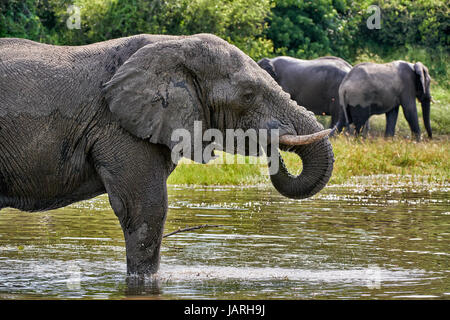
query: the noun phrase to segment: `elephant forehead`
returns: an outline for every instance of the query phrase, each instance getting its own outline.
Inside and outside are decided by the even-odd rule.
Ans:
[[[261,86],[266,84],[270,87],[274,87],[276,84],[275,80],[264,70],[255,63],[251,63],[254,61],[252,61],[246,64],[245,64],[240,68],[233,73],[230,74],[230,78],[233,83],[240,85],[257,86]]]

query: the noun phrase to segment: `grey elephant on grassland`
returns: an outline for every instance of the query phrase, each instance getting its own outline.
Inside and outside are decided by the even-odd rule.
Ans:
[[[344,109],[349,123],[354,123],[357,135],[372,114],[386,114],[386,124],[385,137],[394,136],[400,104],[406,119],[415,138],[420,139],[420,131],[416,103],[416,98],[421,102],[424,124],[429,137],[432,138],[432,131],[430,121],[430,103],[432,99],[430,91],[431,78],[427,68],[420,61],[415,64],[403,61],[396,61],[385,64],[367,63],[356,64],[342,81],[339,90],[340,100]]]
[[[331,119],[330,128],[337,126],[338,131],[341,131],[343,124],[338,123],[342,111],[339,101],[339,87],[343,79],[352,68],[350,64],[341,58],[330,56],[323,57],[312,60],[304,60],[283,56],[270,59],[264,58],[257,62],[262,68],[268,72],[287,93],[300,105],[311,111],[316,115],[331,115]]]
[[[177,164],[172,161],[172,153],[175,143],[170,136],[177,128],[193,133],[195,122],[201,121],[204,130],[213,128],[223,133],[228,129],[278,129],[280,149],[297,153],[303,161],[303,172],[297,176],[290,175],[279,153],[275,156],[281,169],[270,173],[273,185],[282,195],[298,199],[312,196],[325,186],[331,175],[334,161],[332,147],[326,136],[330,130],[324,130],[312,113],[299,106],[250,58],[234,46],[213,35],[201,34],[187,37],[150,35],[140,35],[75,47],[46,45],[23,39],[0,39],[0,208],[11,207],[27,211],[36,211],[53,209],[106,193],[123,230],[126,246],[127,270],[129,274],[155,273],[159,265],[159,253],[168,205],[166,180]],[[195,141],[190,141],[195,149]]]

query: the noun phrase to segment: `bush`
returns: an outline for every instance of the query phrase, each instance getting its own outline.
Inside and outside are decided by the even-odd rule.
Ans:
[[[341,0],[319,0],[315,1],[277,0],[275,6],[272,10],[272,14],[269,29],[266,31],[267,37],[273,41],[276,55],[287,55],[295,57],[311,59],[326,55],[334,55],[339,56],[345,59],[351,59],[355,57],[356,53],[356,46],[355,39],[358,29],[358,25],[361,19],[360,15],[355,15],[356,10],[351,8],[351,1]]]
[[[450,24],[448,2],[444,0],[418,0],[414,1],[410,0],[379,0],[369,3],[380,6],[381,12],[381,29],[377,30],[370,30],[361,25],[360,31],[360,38],[366,42],[373,42],[388,49],[393,48],[400,48],[408,44],[413,45],[423,46],[431,48],[440,47],[449,48],[450,42]],[[366,2],[361,8],[365,9],[370,5]]]
[[[28,0],[24,2],[14,1],[0,7],[0,35],[4,37],[17,36],[48,43],[68,45],[82,45],[141,33],[158,34],[186,35],[204,32],[213,33],[236,45],[256,60],[270,54],[273,50],[272,42],[264,37],[263,31],[267,24],[265,18],[269,15],[271,6],[270,0],[156,0],[152,1],[144,0],[44,0],[38,1]],[[81,29],[68,29],[66,22],[74,12],[67,11],[70,5],[80,7]]]
[[[27,38],[33,40],[39,41],[45,38],[45,30],[41,23],[40,19],[36,13],[36,2],[32,0],[27,0],[23,1],[17,0],[11,0],[13,1],[0,2],[0,37],[12,37]]]
[[[165,12],[169,12],[165,23],[161,23],[164,33],[188,35],[198,33],[213,33],[222,38],[234,44],[250,56],[256,60],[269,55],[273,50],[272,42],[264,37],[263,31],[267,24],[264,19],[269,15],[271,6],[269,0],[230,0],[226,1],[218,0],[174,0],[166,2]]]
[[[354,63],[361,54],[371,52],[386,59],[399,52],[406,53],[409,58],[416,59],[411,53],[426,51],[426,64],[435,78],[446,79],[448,74],[450,19],[446,0],[252,0],[22,0],[0,1],[0,37],[21,37],[48,43],[68,45],[80,45],[142,33],[150,33],[184,35],[202,32],[214,33],[237,46],[257,61],[264,56],[285,55],[309,59],[325,55],[335,55]],[[366,21],[370,14],[366,10],[372,3],[381,7],[381,29],[367,29]],[[65,23],[72,13],[67,10],[70,4],[81,8],[81,29],[69,29]]]

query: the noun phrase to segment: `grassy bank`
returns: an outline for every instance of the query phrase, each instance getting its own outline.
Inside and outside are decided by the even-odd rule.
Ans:
[[[414,176],[422,176],[430,182],[448,183],[450,179],[450,142],[447,136],[440,136],[434,139],[417,143],[408,139],[398,138],[387,140],[383,138],[359,139],[351,137],[340,136],[332,139],[332,143],[336,161],[330,184],[342,184],[350,181],[351,177],[384,174],[400,175],[405,177]],[[183,160],[169,178],[169,184],[227,185],[250,185],[270,183],[264,158],[260,159],[220,154],[221,157],[233,158],[246,163],[238,164],[217,164],[221,161],[225,163],[227,159],[217,159],[205,165],[197,164],[187,160]],[[283,157],[292,174],[301,172],[300,161],[296,155],[284,152]],[[252,161],[260,163],[249,163]]]

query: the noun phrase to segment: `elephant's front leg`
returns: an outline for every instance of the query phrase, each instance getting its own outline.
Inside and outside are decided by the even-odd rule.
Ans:
[[[117,190],[108,190],[111,205],[120,222],[124,235],[126,246],[127,274],[134,274],[143,275],[157,273],[159,266],[161,241],[168,207],[165,181],[160,181],[159,185],[141,183],[135,181],[136,185],[143,189],[139,190],[134,189],[122,190],[119,185]],[[133,191],[135,195],[128,193]]]
[[[130,208],[130,216],[137,220],[125,226],[122,226],[126,244],[127,270],[127,274],[152,274],[157,272],[159,267],[160,251],[162,236],[167,209],[165,205],[159,205],[155,206],[145,206],[142,208]]]
[[[131,275],[135,274],[140,275],[157,273],[159,266],[161,241],[168,207],[166,180],[169,174],[166,158],[157,150],[150,152],[144,149],[139,152],[133,152],[128,148],[127,155],[123,157],[117,156],[110,162],[102,165],[98,170],[109,196],[111,206],[118,218],[123,230],[126,246],[127,273]],[[159,148],[153,145],[153,149]]]
[[[136,182],[136,186],[139,186],[143,190],[127,190],[127,192],[120,192],[123,190],[117,190],[109,192],[111,206],[118,217],[123,230],[126,246],[127,274],[152,274],[158,271],[159,265],[160,249],[165,220],[168,208],[165,181],[160,181],[161,184],[151,186]],[[125,195],[129,192],[136,192],[135,196]]]

